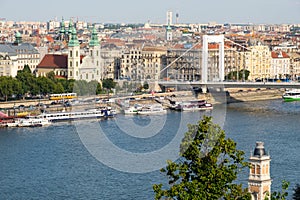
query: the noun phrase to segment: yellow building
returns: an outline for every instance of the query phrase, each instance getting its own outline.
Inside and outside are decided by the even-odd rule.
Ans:
[[[142,55],[144,70],[143,68],[144,74],[144,78],[146,79],[150,79],[155,80],[159,79],[160,72],[163,66],[163,58],[166,54],[167,52],[166,48],[162,47],[144,47],[142,50]]]
[[[250,74],[248,78],[250,80],[260,79],[269,78],[270,76],[271,57],[271,53],[268,46],[258,45],[257,46],[253,46],[249,47],[249,50],[244,52],[244,57],[245,61],[244,65],[245,69],[250,71]]]

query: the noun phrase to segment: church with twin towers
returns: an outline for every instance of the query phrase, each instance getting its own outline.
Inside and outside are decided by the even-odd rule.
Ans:
[[[65,25],[64,20],[62,20],[59,33],[59,40],[63,43],[67,43],[67,52],[62,53],[46,54],[40,63],[37,67],[38,75],[41,76],[45,76],[48,72],[53,71],[56,77],[78,80],[84,80],[88,82],[94,80],[99,81],[103,79],[103,68],[101,65],[100,47],[100,43],[98,39],[98,34],[95,27],[92,28],[90,40],[88,44],[88,53],[82,53],[79,42],[76,29],[71,20],[69,24],[68,30],[65,29]]]

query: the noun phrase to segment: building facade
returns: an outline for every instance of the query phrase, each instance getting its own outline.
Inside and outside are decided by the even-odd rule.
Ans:
[[[29,43],[23,43],[21,34],[18,31],[15,35],[15,41],[12,43],[4,44],[0,44],[0,56],[1,54],[0,63],[0,75],[5,76],[10,76],[15,77],[17,74],[18,70],[23,70],[25,65],[28,65],[30,69],[33,74],[36,70],[36,68],[40,61],[40,54],[36,48]]]

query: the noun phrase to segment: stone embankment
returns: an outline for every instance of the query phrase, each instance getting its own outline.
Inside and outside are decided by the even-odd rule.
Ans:
[[[131,105],[135,103],[144,104],[149,104],[154,103],[158,100],[166,107],[170,106],[170,101],[177,102],[192,100],[206,100],[210,103],[214,104],[231,103],[253,101],[261,100],[280,99],[285,90],[279,89],[254,89],[227,89],[223,92],[216,92],[210,91],[210,93],[202,94],[195,95],[192,91],[183,91],[168,93],[145,94],[141,95],[126,97],[137,99],[135,100],[130,100]],[[41,103],[49,105],[53,101],[45,100],[33,100],[31,101],[2,102],[0,104],[0,109],[8,115],[12,115],[24,112],[25,113],[28,111],[32,113],[33,111],[25,110],[20,109],[18,106],[21,105],[25,106],[34,105]],[[80,109],[80,105],[69,107],[65,107],[62,105],[56,105],[52,106],[48,106],[46,110],[51,112],[68,111]],[[122,106],[117,104],[117,99],[116,104],[111,102],[111,106],[121,110]],[[41,110],[36,108],[34,111],[36,114]],[[155,100],[147,97],[156,97]],[[94,105],[88,104],[91,106],[95,107],[96,105],[94,102]],[[87,105],[81,105],[86,109]],[[99,106],[103,106],[105,105],[96,104]],[[12,109],[15,107],[17,109]]]
[[[241,89],[237,90],[232,90],[227,92],[229,92],[229,96],[227,96],[227,103],[243,102],[250,101],[265,100],[278,99],[282,98],[282,96],[284,92],[284,90],[280,89],[248,89],[244,90]]]

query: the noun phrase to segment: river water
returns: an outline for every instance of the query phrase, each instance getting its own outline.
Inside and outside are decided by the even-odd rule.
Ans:
[[[47,127],[27,128],[0,128],[0,199],[151,199],[155,198],[152,189],[152,185],[158,183],[167,183],[166,177],[159,172],[159,168],[163,167],[166,159],[178,159],[178,146],[188,123],[196,123],[204,115],[212,115],[214,119],[226,132],[227,136],[233,138],[237,143],[238,149],[244,150],[247,159],[255,146],[255,141],[263,141],[267,150],[271,156],[271,162],[272,190],[280,190],[281,180],[286,180],[291,183],[289,191],[291,199],[292,189],[296,183],[300,183],[300,102],[293,102],[285,103],[280,100],[263,101],[231,104],[225,106],[216,106],[212,112],[170,112],[166,115],[150,116],[130,116],[118,115],[115,119],[99,121],[94,120],[69,123],[58,123]],[[238,181],[247,187],[248,170],[241,172]]]

